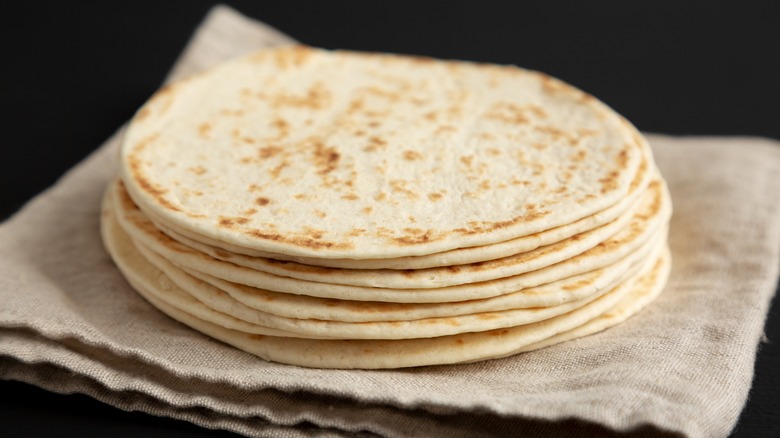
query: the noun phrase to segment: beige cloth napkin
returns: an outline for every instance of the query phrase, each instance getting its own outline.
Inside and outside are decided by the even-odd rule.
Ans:
[[[606,429],[647,433],[663,431],[695,437],[724,436],[734,427],[750,388],[756,350],[780,266],[780,143],[752,138],[678,138],[649,135],[659,164],[670,185],[676,210],[670,233],[675,265],[667,290],[651,307],[618,327],[593,336],[527,354],[473,364],[384,371],[318,370],[268,363],[203,336],[163,316],[131,290],[103,250],[98,232],[100,196],[114,170],[119,134],[0,227],[0,377],[28,382],[56,392],[81,392],[118,407],[186,420],[210,428],[221,428],[253,436],[363,435],[468,437],[552,433],[586,437]],[[257,48],[289,41],[284,35],[221,6],[210,13],[171,73],[175,78]]]

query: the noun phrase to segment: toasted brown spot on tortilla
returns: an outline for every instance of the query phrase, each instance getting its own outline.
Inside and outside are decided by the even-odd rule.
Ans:
[[[398,193],[404,194],[408,198],[412,200],[419,198],[418,194],[407,188],[408,182],[404,180],[396,179],[390,181],[390,185],[393,192]]]
[[[377,150],[384,149],[387,145],[387,141],[379,137],[375,136],[368,137],[368,143],[363,149],[364,151],[369,152],[376,152]]]
[[[139,159],[135,154],[146,146],[145,142],[152,141],[155,136],[150,136],[151,138],[147,138],[143,144],[136,145],[136,150],[128,156],[128,163],[132,174],[140,189],[152,196],[158,203],[164,207],[173,211],[182,211],[179,207],[173,204],[166,198],[163,196],[168,192],[166,189],[162,189],[152,183],[146,178],[141,169],[142,165]]]
[[[622,168],[624,168],[625,167],[627,163],[629,158],[628,154],[628,150],[624,149],[619,153],[619,154],[617,158],[618,165]]]
[[[593,281],[589,279],[584,279],[573,283],[569,283],[562,286],[560,288],[566,291],[572,291],[577,290],[590,285],[593,284]]]
[[[273,157],[284,150],[280,147],[276,146],[268,146],[258,149],[258,156],[262,159],[267,159]]]
[[[571,161],[581,162],[585,160],[587,156],[587,150],[583,149],[579,149],[578,151],[570,156]]]
[[[526,124],[530,122],[530,120],[526,113],[527,109],[511,102],[498,102],[491,107],[485,115],[487,119],[499,121],[508,124]]]
[[[406,150],[403,154],[403,158],[408,161],[412,161],[419,160],[423,158],[422,154],[418,152],[410,150]]]
[[[219,221],[218,222],[220,226],[227,227],[232,227],[234,224],[234,220],[231,218],[224,217],[220,217]]]
[[[277,129],[279,137],[286,137],[289,133],[290,124],[284,119],[280,117],[276,117],[272,123],[272,125]]]
[[[317,82],[310,87],[304,95],[286,94],[278,94],[273,97],[272,102],[272,107],[293,107],[317,109],[321,109],[331,104],[332,100],[332,95],[330,90],[321,82]]]
[[[601,184],[601,193],[603,194],[614,190],[618,188],[618,172],[612,170],[607,177],[599,179],[599,181]]]
[[[428,196],[429,200],[434,201],[434,202],[437,201],[441,200],[443,198],[443,194],[436,192],[432,193],[429,193]]]
[[[362,208],[362,212],[366,214],[370,214],[373,210],[373,207],[369,206]]]
[[[212,125],[207,122],[203,122],[205,123],[201,123],[198,127],[198,132],[200,136],[205,138],[209,138],[211,137]]]
[[[326,174],[335,169],[340,158],[340,155],[334,147],[329,147],[319,140],[315,140],[313,143],[314,147],[312,151],[312,161],[318,169],[318,173],[322,175]]]
[[[356,194],[352,193],[347,193],[349,194],[342,195],[341,198],[342,199],[353,201],[358,200],[359,198]]]
[[[449,265],[451,266],[446,266],[446,268],[449,272],[453,273],[457,273],[461,271],[461,269],[459,266],[455,265]]]
[[[271,201],[269,198],[265,197],[259,197],[255,199],[255,203],[258,205],[263,206],[268,205]]]
[[[187,170],[196,175],[202,175],[206,173],[207,169],[202,166],[194,166],[187,169]]]
[[[314,239],[320,240],[324,235],[326,231],[322,230],[321,230],[310,227],[304,227],[303,230],[304,234]]]
[[[257,229],[250,229],[243,232],[247,235],[257,239],[281,242],[307,247],[313,249],[335,249],[344,250],[353,249],[354,245],[350,242],[337,242],[325,241],[314,239],[308,236],[300,235],[285,235],[264,231]]]
[[[435,236],[431,229],[421,234],[417,233],[412,235],[406,235],[398,237],[392,237],[391,240],[399,244],[404,245],[415,245],[441,239],[444,236]]]

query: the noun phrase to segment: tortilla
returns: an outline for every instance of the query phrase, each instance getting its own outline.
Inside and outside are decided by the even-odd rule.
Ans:
[[[468,300],[492,297],[551,282],[611,265],[637,249],[657,235],[667,222],[671,211],[668,192],[662,181],[658,180],[651,184],[649,191],[656,191],[655,196],[648,198],[626,227],[610,238],[598,244],[595,248],[551,266],[517,275],[486,281],[434,288],[409,288],[369,287],[309,281],[271,274],[220,261],[180,244],[152,226],[136,227],[125,225],[126,215],[118,215],[120,222],[139,244],[159,254],[177,266],[192,271],[201,272],[225,280],[266,290],[328,298],[368,301],[411,302],[443,302]],[[135,233],[142,229],[144,233]],[[117,210],[125,211],[126,207]]]
[[[390,55],[327,51],[304,47],[285,47],[258,52],[163,88],[137,113],[125,135],[121,156],[121,175],[132,198],[148,216],[166,225],[238,247],[311,258],[387,259],[431,254],[467,247],[486,246],[566,225],[608,209],[627,197],[649,147],[638,132],[604,104],[585,93],[546,75],[511,67]]]
[[[653,299],[663,290],[670,268],[670,260],[667,252],[654,264],[652,269],[633,283],[626,283],[588,305],[558,317],[527,325],[504,329],[442,337],[399,340],[322,340],[276,337],[250,334],[225,328],[205,321],[147,295],[141,287],[135,286],[153,305],[171,317],[211,337],[267,360],[306,367],[356,369],[374,369],[397,368],[470,362],[510,356],[537,347],[548,346],[542,342],[559,334],[561,340],[570,338],[565,333],[583,325],[608,312],[622,302],[623,320],[629,316],[631,311],[638,311],[642,306],[631,306],[630,302],[640,297],[646,297],[641,304]],[[606,328],[610,319],[606,318],[599,321],[600,328]],[[614,318],[613,322],[617,323],[620,319]]]
[[[629,194],[615,205],[594,214],[565,225],[509,240],[488,245],[460,248],[433,254],[385,259],[330,259],[306,257],[249,249],[214,240],[162,222],[149,212],[145,213],[155,226],[170,237],[185,245],[216,258],[245,266],[253,267],[242,263],[243,256],[266,258],[282,261],[290,261],[313,266],[353,269],[421,269],[481,262],[510,256],[530,251],[545,245],[552,244],[630,215],[629,210],[634,207],[652,179],[657,177],[656,169],[652,165],[652,157],[645,156],[638,173],[631,185]]]
[[[268,291],[222,280],[196,271],[184,271],[226,293],[236,301],[250,307],[285,317],[357,322],[378,321],[399,321],[460,315],[465,314],[523,308],[556,306],[588,297],[601,291],[611,289],[631,275],[636,267],[649,257],[657,256],[658,251],[665,246],[665,235],[655,241],[648,242],[641,248],[612,265],[551,283],[523,289],[519,291],[494,297],[464,301],[429,303],[397,303],[328,299]],[[169,269],[180,269],[168,264]],[[210,299],[202,298],[204,302]]]
[[[443,287],[484,281],[511,276],[543,268],[570,258],[591,249],[623,229],[637,214],[660,216],[664,211],[649,211],[652,207],[661,205],[653,200],[663,195],[657,190],[650,190],[645,193],[637,206],[611,222],[555,243],[537,248],[528,252],[515,254],[499,259],[461,265],[413,270],[329,268],[261,257],[254,257],[231,253],[209,247],[205,248],[189,240],[184,245],[218,260],[224,261],[267,274],[315,282],[402,289]],[[148,246],[155,247],[160,239],[154,236],[160,234],[160,228],[151,222],[132,202],[120,183],[117,183],[114,195],[117,213],[125,230]]]

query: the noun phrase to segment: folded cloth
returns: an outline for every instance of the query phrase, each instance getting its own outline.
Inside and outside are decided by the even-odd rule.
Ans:
[[[780,187],[780,144],[765,139],[648,136],[676,204],[670,239],[674,260],[673,272],[664,294],[646,310],[615,328],[588,337],[517,356],[472,364],[375,371],[310,369],[266,362],[195,332],[158,312],[129,287],[104,251],[98,232],[101,194],[115,171],[119,133],[0,227],[0,378],[25,381],[59,393],[84,393],[122,409],[137,410],[255,436],[361,435],[462,437],[546,432],[588,436],[598,430],[660,432],[697,437],[727,435],[736,423],[750,387],[756,351],[780,267],[780,204],[775,191]],[[263,46],[291,42],[286,36],[224,7],[215,8],[200,27],[170,75],[174,79]]]

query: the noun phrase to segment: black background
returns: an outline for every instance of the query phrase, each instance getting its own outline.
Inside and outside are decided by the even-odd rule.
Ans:
[[[513,64],[550,73],[601,98],[644,131],[684,135],[751,135],[780,139],[780,1],[713,2],[709,1],[606,2],[548,1],[514,2],[482,1],[417,1],[287,1],[283,2],[233,1],[224,2],[285,32],[300,41],[320,47],[397,52]],[[59,2],[1,2],[0,14],[0,218],[6,218],[98,146],[141,105],[157,87],[213,1],[134,1],[130,2],[87,1]],[[229,436],[224,432],[207,431],[181,422],[116,410],[80,395],[55,395],[17,382],[0,382],[0,436],[54,435],[107,436]],[[780,336],[780,305],[773,306],[766,330],[769,341],[761,347],[750,397],[733,437],[780,436],[780,353],[776,343]]]

